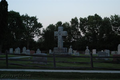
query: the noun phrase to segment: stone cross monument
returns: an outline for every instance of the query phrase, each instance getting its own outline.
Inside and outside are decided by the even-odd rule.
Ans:
[[[58,38],[58,47],[56,47],[55,46],[54,51],[57,55],[57,53],[63,53],[63,54],[67,52],[67,48],[63,48],[63,38],[61,37],[69,35],[67,33],[67,31],[63,31],[63,27],[61,25],[59,28],[58,26],[58,31],[56,31],[54,32],[54,36],[57,36]]]
[[[58,48],[61,48],[59,49],[63,48],[63,40],[62,36],[67,36],[67,31],[63,31],[63,27],[58,27],[58,31],[56,31],[54,32],[54,36],[58,36]]]

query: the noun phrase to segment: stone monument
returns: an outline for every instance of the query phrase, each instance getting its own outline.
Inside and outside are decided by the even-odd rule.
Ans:
[[[56,31],[54,32],[54,36],[57,36],[58,38],[58,47],[55,47],[54,49],[54,53],[57,54],[63,54],[67,53],[67,48],[64,48],[63,45],[63,38],[61,37],[69,35],[67,33],[67,31],[63,31],[63,27],[61,25],[59,28],[58,26],[58,31]]]
[[[89,51],[88,46],[86,46],[85,54],[88,55],[90,55],[90,49]]]
[[[13,53],[13,48],[10,48],[9,51],[9,53]]]
[[[73,52],[72,46],[71,45],[68,51],[68,54],[72,54]]]
[[[92,52],[92,54],[96,54],[96,49],[93,49]]]
[[[22,53],[26,54],[26,47],[24,47],[23,46]]]
[[[120,54],[120,43],[118,46],[118,54]]]
[[[40,49],[37,49],[36,54],[41,54],[41,53]]]
[[[20,48],[19,47],[15,49],[15,53],[18,54],[20,54]]]

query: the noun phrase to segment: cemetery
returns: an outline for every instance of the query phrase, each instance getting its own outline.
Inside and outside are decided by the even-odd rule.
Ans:
[[[39,49],[35,50],[37,51],[26,49],[26,47],[24,47],[21,49],[18,47],[14,49],[12,48],[8,49],[10,50],[6,52],[6,55],[2,55],[0,56],[1,58],[0,59],[5,61],[2,61],[0,62],[4,64],[0,66],[2,68],[34,68],[32,69],[36,68],[41,69],[41,68],[50,69],[101,69],[108,70],[106,69],[120,70],[120,52],[120,45],[118,45],[118,51],[111,51],[107,49],[102,50],[100,51],[96,51],[98,50],[94,49],[90,51],[88,46],[86,46],[86,48],[84,52],[84,54],[82,54],[76,50],[73,50],[71,45],[69,48],[69,49],[62,47],[64,46],[63,42],[62,35],[67,35],[67,32],[64,31],[63,30],[63,27],[59,26],[61,27],[58,27],[58,33],[56,30],[54,34],[56,36],[58,36],[58,47],[55,47],[52,52],[50,49],[48,53],[41,53],[43,52]],[[9,57],[11,55],[14,57]],[[3,60],[2,56],[4,56],[4,58]],[[62,33],[61,33],[62,31],[64,32]]]
[[[7,0],[1,0],[0,3],[0,79],[14,79],[12,78],[21,79],[30,79],[57,80],[55,79],[62,80],[95,80],[106,79],[117,80],[120,78],[119,74],[120,74],[120,24],[120,16],[115,14],[110,16],[111,17],[104,17],[104,18],[95,13],[94,15],[90,15],[87,17],[83,17],[85,18],[80,17],[79,20],[77,17],[73,18],[69,22],[59,21],[55,24],[50,24],[47,26],[43,27],[42,22],[38,22],[38,20],[41,21],[35,16],[30,16],[27,14],[23,14],[23,15],[18,12],[11,10],[9,11]],[[46,22],[50,20],[51,21],[58,16],[60,16],[61,18],[61,15],[55,15],[50,18],[48,16],[44,18]],[[63,10],[57,9],[58,11],[52,11],[52,9],[50,9],[51,13],[45,12],[48,14],[52,14],[56,12],[60,11],[59,13]],[[33,13],[32,8],[34,5],[30,8]],[[42,9],[38,11],[40,11],[44,10],[41,8],[38,9]],[[39,13],[43,16],[42,12]],[[74,12],[72,8],[71,7],[72,12]],[[63,16],[62,16],[63,19],[65,17]],[[17,72],[14,70],[18,70]]]

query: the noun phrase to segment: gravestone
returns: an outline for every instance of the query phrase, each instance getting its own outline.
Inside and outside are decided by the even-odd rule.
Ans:
[[[90,55],[90,49],[89,51],[88,46],[86,46],[85,54],[88,55]]]
[[[9,51],[9,53],[13,53],[13,48],[10,48]]]
[[[96,49],[93,49],[92,52],[92,54],[96,54]]]
[[[26,47],[23,47],[23,49],[22,53],[26,54]]]
[[[52,50],[50,48],[49,53],[50,54],[52,54]]]
[[[36,51],[32,50],[31,49],[30,54],[34,55],[32,54],[35,54],[35,52]]]
[[[111,51],[111,53],[112,55],[117,54],[117,51]]]
[[[72,46],[71,45],[68,51],[68,54],[72,54],[73,52]]]
[[[40,49],[37,49],[36,54],[41,54],[41,53]]]
[[[100,51],[102,52],[99,52],[97,53],[98,57],[107,57],[108,55],[108,53],[104,52]],[[108,60],[108,58],[97,58],[100,59]]]
[[[105,49],[104,52],[108,53],[107,54],[107,56],[110,56],[110,50]]]
[[[57,54],[63,54],[67,53],[67,48],[64,48],[63,45],[63,38],[61,37],[66,36],[67,36],[67,31],[63,31],[63,27],[58,27],[58,31],[56,31],[54,32],[54,36],[57,36],[58,38],[58,47],[55,47],[54,49],[54,53]]]
[[[47,57],[33,57],[33,61],[34,59],[33,63],[42,64],[47,64]],[[42,53],[41,53],[40,49],[37,49],[36,53],[33,55],[39,55],[46,56],[48,54]]]
[[[78,51],[76,50],[74,50],[73,53],[73,55],[78,56],[80,55]]]
[[[28,48],[26,51],[26,54],[30,55],[28,54],[30,54],[30,50]]]
[[[15,53],[18,54],[20,54],[20,48],[19,47],[15,49]]]
[[[118,46],[118,54],[120,54],[120,43]]]

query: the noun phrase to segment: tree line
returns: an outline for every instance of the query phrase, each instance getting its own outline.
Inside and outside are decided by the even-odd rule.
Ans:
[[[42,25],[38,20],[36,16],[29,16],[28,14],[22,15],[19,14],[19,12],[11,11],[8,12],[7,6],[8,6],[7,2],[4,0],[2,0],[0,3],[0,51],[5,51],[6,49],[19,47],[21,48],[25,46],[29,49],[33,49],[34,50],[38,48],[42,49],[40,50],[48,51],[49,49],[53,49],[56,45],[57,47],[57,39],[58,38],[54,37],[54,31],[57,31],[59,26],[63,26],[64,31],[66,31],[68,32],[68,36],[67,37],[63,37],[64,41],[64,47],[65,47],[69,48],[70,46],[71,45],[73,49],[78,50],[85,50],[87,45],[88,47],[89,45],[89,49],[94,49],[100,50],[105,49],[116,50],[120,40],[120,16],[118,15],[112,15],[109,17],[105,17],[103,18],[97,14],[92,15],[88,15],[90,16],[82,18],[81,16],[79,19],[76,17],[71,19],[70,22],[61,23],[63,22],[61,21],[59,21],[55,24],[51,24],[46,27],[48,28],[44,28],[43,31],[41,31]],[[36,36],[40,37],[37,42],[33,38]]]
[[[93,14],[95,15],[90,15],[87,17],[83,17],[85,18],[80,17],[79,19],[76,17],[71,19],[71,20],[72,21],[63,23],[60,21],[55,24],[56,25],[51,24],[45,29],[44,29],[42,33],[44,35],[37,41],[40,43],[46,45],[45,49],[53,49],[54,46],[57,46],[57,41],[55,37],[54,36],[54,31],[56,31],[58,27],[59,26],[63,26],[64,30],[68,32],[68,36],[65,38],[64,39],[64,46],[68,48],[69,48],[70,45],[72,45],[73,49],[78,50],[85,50],[87,45],[88,47],[89,45],[89,49],[95,49],[100,50],[105,49],[116,50],[118,45],[120,42],[120,16],[118,15],[112,15],[109,17],[105,17],[103,18],[97,14]]]

